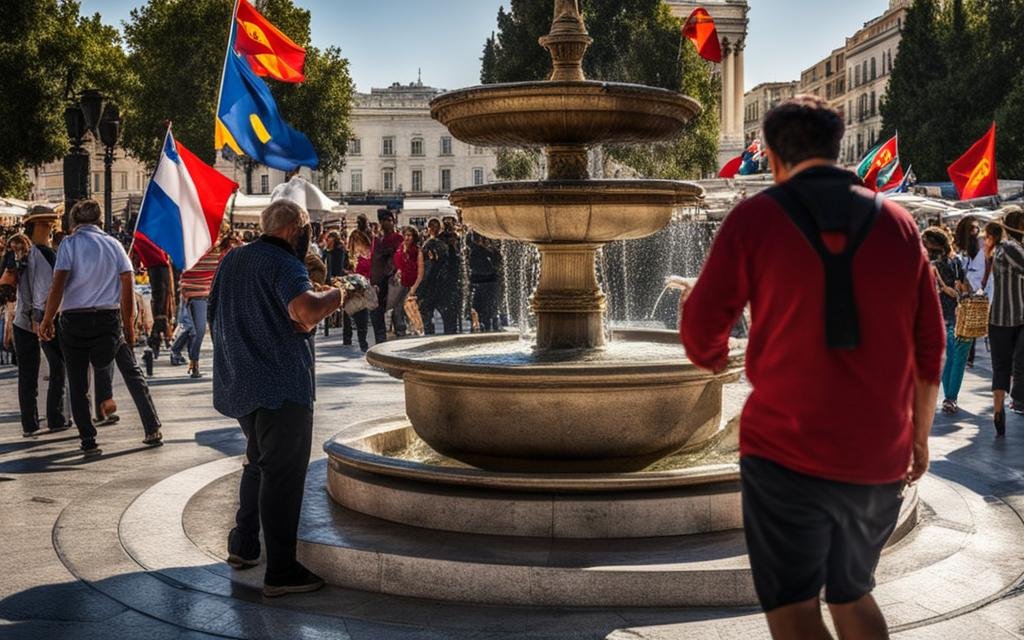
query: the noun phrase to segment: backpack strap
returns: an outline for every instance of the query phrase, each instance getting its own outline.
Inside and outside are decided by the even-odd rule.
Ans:
[[[842,252],[834,253],[829,250],[822,239],[822,231],[810,210],[790,186],[783,184],[767,192],[780,206],[818,255],[824,267],[825,307],[824,312],[826,341],[828,348],[835,349],[851,350],[860,345],[859,316],[854,293],[852,268],[854,256],[867,237],[879,216],[884,200],[879,193],[873,199],[855,198],[854,210],[850,212],[851,226],[846,232],[847,242]]]

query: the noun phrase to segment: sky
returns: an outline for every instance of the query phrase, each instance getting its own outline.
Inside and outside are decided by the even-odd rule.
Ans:
[[[508,0],[294,0],[312,11],[312,43],[318,47],[339,46],[350,61],[350,70],[359,92],[397,82],[414,82],[421,68],[423,84],[446,89],[454,89],[479,83],[479,60],[485,39],[496,27],[496,10]],[[745,71],[746,90],[763,82],[797,80],[801,71],[829,55],[868,20],[884,12],[889,0],[748,0],[751,7]],[[119,26],[139,0],[81,0],[83,14],[99,12],[107,24]]]

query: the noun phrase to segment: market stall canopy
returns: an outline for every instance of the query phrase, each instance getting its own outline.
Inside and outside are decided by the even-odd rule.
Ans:
[[[25,215],[30,208],[30,204],[26,201],[12,198],[0,197],[0,216],[7,217],[21,217]]]
[[[330,198],[325,194],[314,184],[310,182],[300,175],[296,175],[287,182],[276,186],[270,196],[270,200],[287,199],[297,203],[308,211],[312,220],[318,221],[344,213],[345,205]]]

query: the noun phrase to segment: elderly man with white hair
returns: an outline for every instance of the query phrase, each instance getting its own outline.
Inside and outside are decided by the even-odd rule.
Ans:
[[[263,591],[267,597],[317,590],[324,582],[296,561],[296,537],[311,446],[314,399],[313,352],[309,336],[320,321],[340,308],[345,295],[337,288],[315,293],[303,260],[308,250],[311,232],[308,212],[290,200],[277,200],[261,213],[262,236],[256,241],[229,253],[219,267],[210,292],[208,314],[211,323],[214,348],[214,406],[221,414],[237,419],[248,441],[239,492],[239,509],[228,541],[229,563],[239,569],[257,566],[260,555],[259,535],[261,524],[266,545],[266,568]]]

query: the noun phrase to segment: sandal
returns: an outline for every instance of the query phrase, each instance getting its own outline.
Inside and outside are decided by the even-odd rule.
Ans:
[[[948,415],[954,414],[956,410],[956,406],[955,402],[949,399],[945,399],[942,404],[941,410],[943,414]]]

